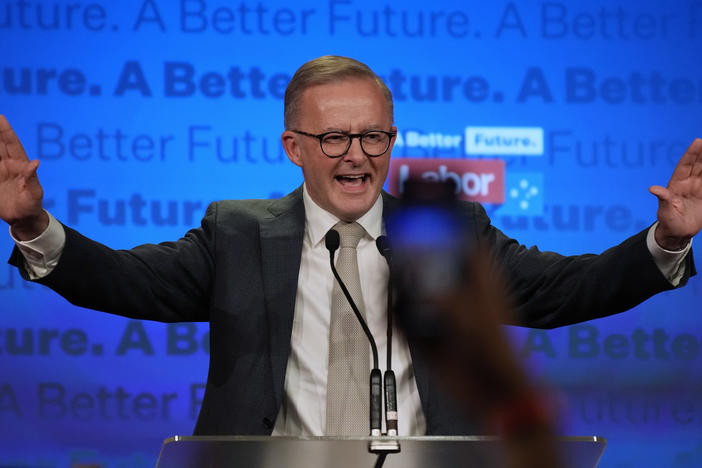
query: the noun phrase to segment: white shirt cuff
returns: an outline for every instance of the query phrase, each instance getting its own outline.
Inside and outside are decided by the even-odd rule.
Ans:
[[[24,257],[25,261],[25,267],[30,279],[35,280],[47,276],[57,265],[65,244],[66,235],[63,227],[48,211],[49,223],[44,232],[34,239],[27,241],[21,241],[15,238],[12,234],[12,230],[10,228],[10,235]]]
[[[648,249],[653,257],[656,264],[659,269],[664,276],[673,286],[677,287],[685,273],[685,269],[684,260],[691,248],[692,241],[689,242],[685,248],[679,251],[673,251],[667,250],[659,246],[655,239],[655,231],[658,221],[649,228],[646,239]]]

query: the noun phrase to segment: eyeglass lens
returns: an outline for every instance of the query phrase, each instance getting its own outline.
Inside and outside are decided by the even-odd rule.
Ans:
[[[382,132],[368,132],[363,134],[359,137],[361,141],[361,146],[364,152],[371,156],[378,156],[386,152],[389,146],[390,141],[390,137],[386,134]],[[325,154],[332,157],[344,155],[348,150],[351,144],[349,135],[342,133],[331,133],[324,136],[321,141],[322,149]]]

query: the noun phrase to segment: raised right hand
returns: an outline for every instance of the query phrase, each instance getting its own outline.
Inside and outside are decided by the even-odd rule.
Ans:
[[[43,191],[36,172],[39,165],[39,160],[29,160],[17,136],[4,116],[0,114],[0,218],[11,226],[13,235],[20,240],[30,240],[36,237],[44,231],[48,225],[48,216],[42,208]]]

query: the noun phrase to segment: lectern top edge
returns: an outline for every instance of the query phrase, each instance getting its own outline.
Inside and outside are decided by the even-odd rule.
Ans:
[[[338,441],[349,440],[368,441],[376,439],[393,439],[400,440],[415,441],[478,442],[487,442],[501,440],[496,436],[475,435],[469,436],[406,436],[384,437],[358,436],[328,437],[330,436],[301,436],[297,437],[289,436],[244,436],[240,435],[232,436],[221,435],[199,436],[189,436],[175,435],[164,439],[164,444],[175,442],[200,441],[259,441],[282,440],[321,441]],[[607,439],[601,436],[594,435],[590,436],[562,436],[556,439],[561,442],[596,442],[607,445]]]

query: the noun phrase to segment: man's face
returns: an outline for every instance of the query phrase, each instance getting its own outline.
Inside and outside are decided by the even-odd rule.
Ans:
[[[377,157],[369,157],[362,151],[358,137],[353,140],[351,146],[344,156],[330,159],[321,151],[319,139],[286,131],[282,135],[283,144],[290,160],[302,168],[307,190],[311,198],[321,207],[345,221],[354,221],[367,212],[377,199],[386,178],[394,139],[386,153]],[[343,80],[337,83],[316,85],[305,90],[302,94],[294,129],[317,135],[329,131],[340,131],[348,133],[362,133],[369,130],[395,131],[385,97],[377,84],[371,79],[360,78]]]

